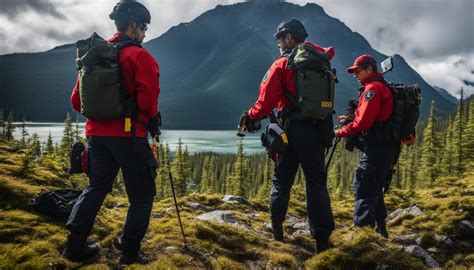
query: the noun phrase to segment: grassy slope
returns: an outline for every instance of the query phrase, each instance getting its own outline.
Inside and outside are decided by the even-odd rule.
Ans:
[[[203,195],[193,194],[179,200],[183,211],[182,216],[191,251],[183,249],[179,228],[171,198],[155,203],[148,233],[143,243],[143,250],[152,257],[153,263],[146,266],[131,266],[135,268],[164,269],[205,268],[211,265],[218,269],[246,269],[252,266],[259,268],[278,267],[293,269],[300,267],[324,269],[344,268],[359,269],[373,268],[377,265],[389,265],[396,269],[419,269],[424,267],[420,261],[409,256],[399,249],[395,243],[383,239],[367,229],[355,232],[351,226],[353,200],[349,197],[332,202],[337,228],[332,237],[334,248],[317,256],[313,255],[313,241],[308,237],[290,237],[285,244],[271,240],[271,234],[264,229],[269,217],[266,202],[253,202],[249,205],[231,205],[221,202],[221,195]],[[70,186],[70,180],[85,184],[84,177],[69,179],[50,163],[49,169],[37,166],[20,177],[15,176],[20,168],[22,154],[0,142],[0,269],[18,268],[79,267],[90,269],[116,268],[119,252],[111,246],[113,239],[120,234],[126,214],[127,198],[109,195],[97,218],[90,241],[99,241],[103,248],[101,255],[81,265],[64,260],[60,255],[65,243],[66,231],[62,223],[36,214],[26,203],[41,190]],[[392,235],[414,232],[422,236],[425,248],[433,246],[433,234],[451,234],[457,222],[463,219],[472,219],[474,200],[474,174],[469,174],[460,179],[442,179],[434,189],[411,192],[394,190],[387,198],[387,204],[390,211],[416,204],[427,213],[415,218],[407,218],[388,229]],[[182,203],[186,201],[194,201],[213,208],[232,211],[240,221],[252,226],[253,230],[247,230],[230,225],[195,221],[194,217],[203,211],[193,211]],[[455,247],[449,251],[444,249],[434,258],[447,268],[452,267],[462,269],[472,267],[474,263],[474,256],[458,252],[470,243],[456,241]],[[292,200],[289,215],[304,218],[305,203]],[[251,212],[259,214],[253,218],[246,215]]]

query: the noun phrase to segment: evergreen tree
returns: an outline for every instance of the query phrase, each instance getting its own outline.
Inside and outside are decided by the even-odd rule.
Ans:
[[[179,138],[178,143],[177,149],[176,149],[174,158],[171,165],[171,169],[175,186],[175,190],[178,196],[186,195],[187,191],[187,183],[191,175],[191,171],[189,159],[189,155],[185,149],[183,148],[183,144],[181,138]]]
[[[5,127],[4,114],[3,109],[0,109],[0,131],[1,129],[0,134],[0,139],[4,140],[5,138]]]
[[[54,153],[54,147],[52,138],[51,133],[50,131],[46,142],[45,149],[44,149],[46,153],[50,155]]]
[[[210,170],[210,156],[205,156],[203,160],[202,170],[201,173],[200,192],[205,193],[210,193],[211,191],[211,181],[212,173]]]
[[[30,147],[32,152],[35,157],[40,157],[41,155],[41,145],[38,134],[37,133],[33,133],[29,146]]]
[[[248,177],[248,162],[244,150],[243,143],[241,140],[238,148],[237,157],[232,167],[232,173],[228,177],[228,181],[227,188],[226,192],[236,195],[247,197],[250,186],[250,183]]]
[[[7,121],[5,133],[6,140],[9,141],[13,140],[14,138],[13,134],[16,127],[13,125],[14,117],[12,112],[10,112],[9,117],[8,115]]]
[[[24,116],[23,119],[21,126],[21,138],[20,142],[22,147],[26,147],[27,146],[27,142],[29,134],[27,130],[26,120]]]
[[[430,183],[434,183],[439,174],[439,169],[437,165],[438,157],[440,149],[441,149],[440,144],[439,134],[436,130],[437,121],[435,115],[435,104],[432,100],[429,117],[427,125],[424,130],[423,135],[423,142],[422,144],[420,161],[418,173],[419,173],[418,178],[423,180],[423,176],[427,178],[426,180]]]
[[[73,134],[74,142],[77,142],[82,140],[81,131],[79,127],[78,116],[76,116],[75,127],[74,125]]]
[[[461,97],[459,105],[453,123],[453,138],[452,142],[453,146],[453,153],[451,163],[452,161],[453,173],[459,175],[462,173],[463,165],[463,151],[462,147],[463,143],[463,129],[464,125],[463,108],[463,90],[461,87]]]
[[[67,157],[72,146],[74,138],[73,131],[70,114],[68,113],[67,112],[66,117],[66,118],[64,122],[64,127],[63,136],[61,140],[60,147],[60,153],[63,157]]]
[[[474,98],[472,98],[466,103],[466,107],[467,113],[467,120],[466,125],[463,131],[463,135],[462,148],[464,153],[463,157],[465,161],[463,170],[468,170],[472,167],[474,160],[474,108],[472,103],[474,102]]]

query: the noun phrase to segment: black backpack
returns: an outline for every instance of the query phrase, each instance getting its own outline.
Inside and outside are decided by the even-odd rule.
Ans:
[[[419,118],[420,110],[420,106],[422,99],[421,94],[421,90],[417,84],[410,85],[406,85],[399,83],[390,83],[382,79],[374,79],[375,81],[379,81],[385,83],[391,91],[393,98],[393,111],[391,116],[384,124],[384,134],[390,141],[403,142],[401,143],[411,144],[415,142],[412,138],[415,138],[415,127]]]
[[[73,174],[78,173],[82,173],[86,172],[87,167],[86,169],[83,165],[88,165],[84,164],[84,162],[87,157],[87,153],[83,153],[87,150],[84,144],[80,141],[77,142],[72,145],[72,146],[70,154],[70,166],[67,171],[68,173]]]
[[[59,189],[60,190],[43,191],[39,194],[37,198],[33,199],[30,204],[36,211],[42,214],[59,220],[64,221],[68,218],[71,213],[72,209],[76,202],[78,198],[82,192],[81,190]]]

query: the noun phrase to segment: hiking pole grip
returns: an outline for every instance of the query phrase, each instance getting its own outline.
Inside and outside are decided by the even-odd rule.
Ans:
[[[180,227],[183,239],[184,245],[186,247],[187,247],[187,243],[180,215],[179,209],[176,197],[176,193],[175,192],[173,179],[171,171],[170,159],[168,158],[167,162],[168,168],[168,172],[171,186],[174,202]]]

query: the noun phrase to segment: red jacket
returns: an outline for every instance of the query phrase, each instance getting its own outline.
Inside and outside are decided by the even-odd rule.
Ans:
[[[260,85],[258,99],[254,105],[248,111],[249,118],[254,119],[260,119],[264,118],[270,114],[272,110],[276,107],[280,110],[286,106],[293,106],[287,98],[284,91],[285,87],[287,88],[290,93],[295,94],[295,76],[294,71],[288,68],[288,57],[279,57],[271,66],[265,75]],[[331,47],[327,48],[323,48],[315,44],[309,42],[305,42],[311,45],[321,52],[327,52],[332,60],[334,54],[334,49]]]
[[[159,67],[156,61],[146,49],[135,46],[130,46],[121,50],[119,54],[119,63],[121,67],[124,79],[126,89],[131,94],[136,93],[137,100],[140,110],[139,117],[140,121],[134,121],[137,137],[147,137],[148,133],[142,123],[148,122],[150,118],[155,116],[158,111],[158,97],[160,92],[159,83]],[[101,136],[124,137],[130,137],[132,133],[124,131],[124,119],[117,119],[101,121],[93,121],[88,119],[86,123],[86,136]],[[75,111],[80,112],[81,106],[79,88],[79,81],[77,80],[71,96],[71,103]],[[120,33],[115,33],[112,37],[107,40],[110,42],[118,42],[121,38]]]
[[[393,107],[393,97],[391,92],[387,85],[379,81],[373,81],[374,78],[383,78],[383,74],[377,73],[367,79],[367,83],[364,83],[364,88],[360,94],[358,106],[355,112],[355,119],[347,125],[341,128],[341,129],[337,134],[338,137],[345,137],[369,130],[375,122],[383,122],[388,120],[392,113]]]

